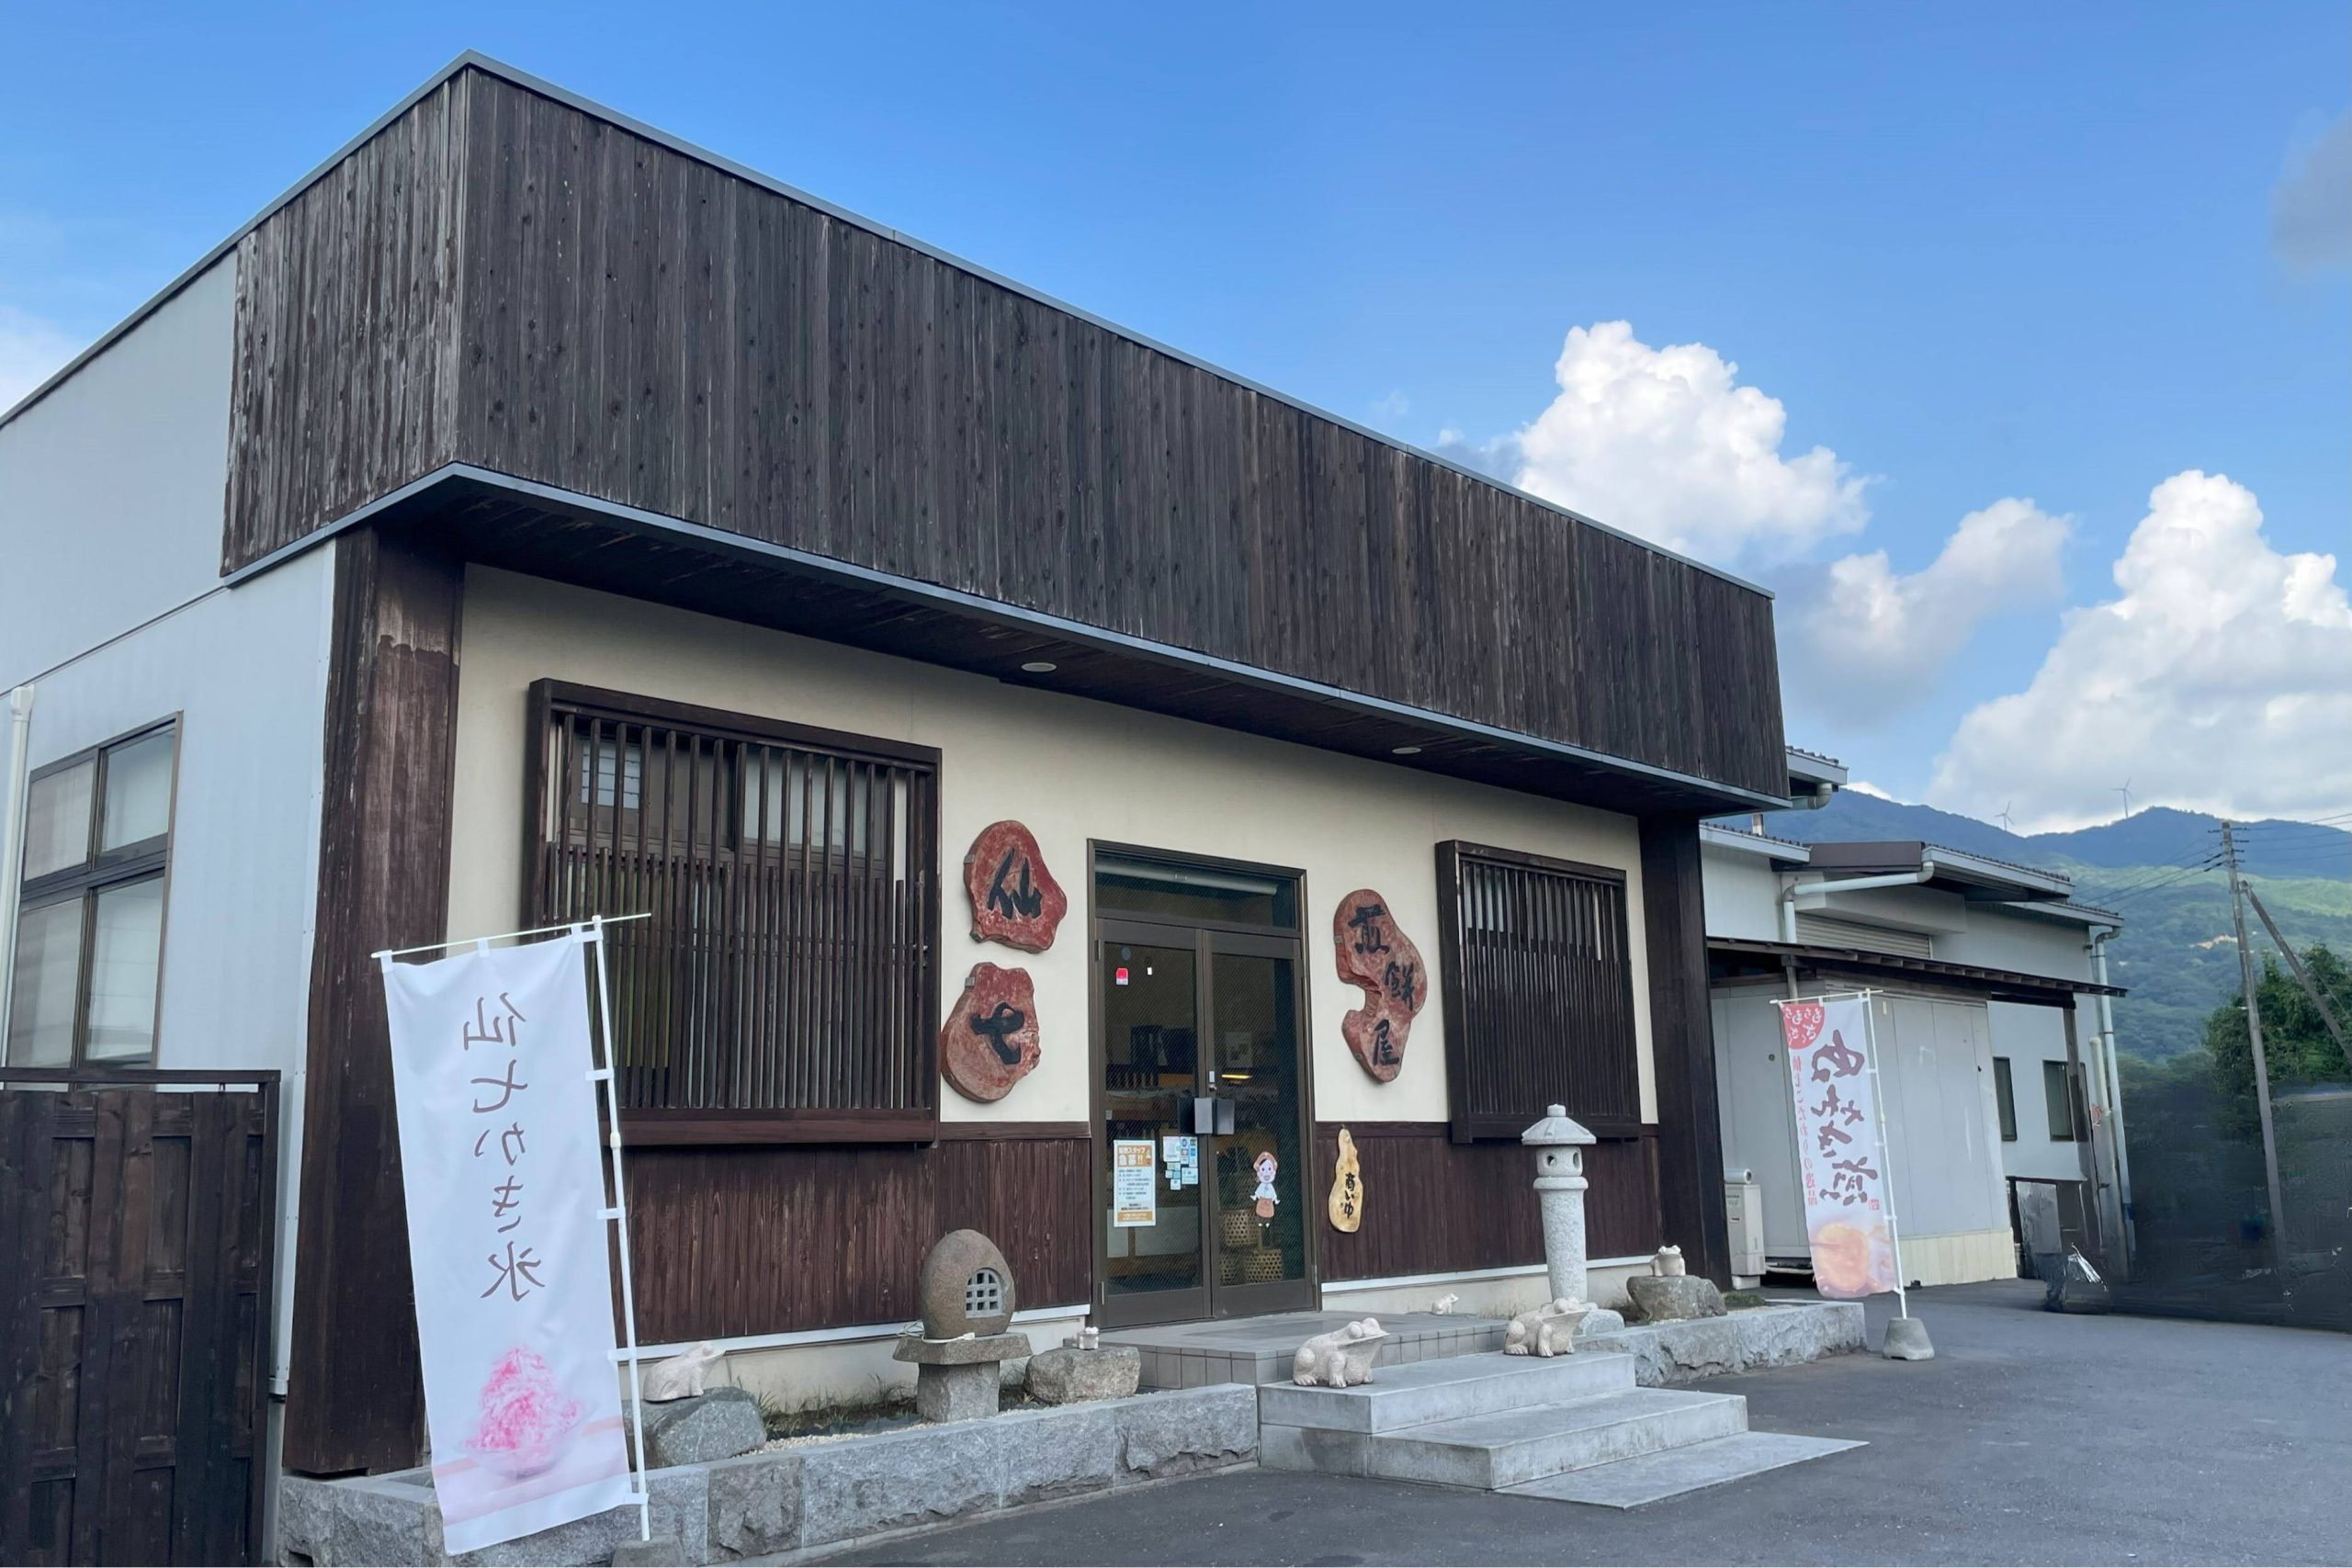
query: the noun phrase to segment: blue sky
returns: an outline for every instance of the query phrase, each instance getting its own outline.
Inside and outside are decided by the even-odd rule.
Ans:
[[[2097,816],[2101,776],[2132,777],[2135,801],[2308,813],[2350,808],[2343,769],[2312,765],[2313,739],[2352,714],[2352,632],[2335,613],[2352,557],[2352,265],[2335,247],[2332,202],[2352,214],[2346,7],[1189,7],[1178,17],[1118,7],[460,6],[10,9],[16,68],[0,100],[0,333],[22,362],[92,338],[454,53],[471,46],[1166,341],[1414,442],[1456,448],[1608,520],[1668,538],[1781,588],[1792,739],[1838,752],[1882,788],[1949,805],[2061,825]],[[1664,434],[1607,400],[1639,397],[1658,349],[1691,344],[1781,409],[1778,459],[1829,448],[1840,485],[1790,527],[1740,514],[1755,471],[1690,503],[1725,512],[1724,528],[1696,536],[1647,514],[1652,494],[1702,463],[1672,442],[1707,439],[1709,402]],[[1607,377],[1549,468],[1512,436],[1545,413],[1569,330],[1628,322]],[[2035,503],[1977,542],[1998,563],[1917,581],[1964,516],[2007,499]],[[2234,482],[2178,485],[2157,513],[2127,614],[2111,574],[2160,483],[2191,469]],[[2269,650],[2244,671],[2167,651],[2207,636]],[[2244,569],[2243,592],[2211,615],[2177,585]],[[1880,551],[1887,561],[1835,595],[1830,562]],[[2280,205],[2317,201],[2316,241],[2278,231]],[[1847,635],[1873,582],[1885,593],[1869,635]],[[2346,674],[2312,689],[2299,671],[2343,654]],[[2217,746],[2264,776],[2214,780]],[[2324,550],[2344,558],[2330,574],[2292,558]],[[2152,553],[2193,533],[2204,556]]]

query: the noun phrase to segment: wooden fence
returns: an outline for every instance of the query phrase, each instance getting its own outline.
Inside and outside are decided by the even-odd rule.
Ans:
[[[276,1072],[224,1074],[116,1069],[0,1069],[0,1562],[11,1563],[230,1563],[254,1561],[262,1544],[279,1085]]]

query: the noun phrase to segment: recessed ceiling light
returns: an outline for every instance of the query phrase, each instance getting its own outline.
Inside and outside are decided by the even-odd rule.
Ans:
[[[1020,667],[1023,671],[1035,674],[1051,673],[1057,670],[1057,664],[1050,660],[1038,660],[1024,662]]]
[[[1423,749],[1419,746],[1408,744],[1392,748],[1392,754],[1399,756],[1410,756],[1419,754]]]

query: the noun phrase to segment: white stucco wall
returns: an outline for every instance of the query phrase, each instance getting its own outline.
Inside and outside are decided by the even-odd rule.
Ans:
[[[0,431],[0,537],[7,569],[0,583],[0,690],[18,683],[216,586],[220,563],[233,329],[234,264],[224,259]]]
[[[1441,1121],[1447,1113],[1433,845],[1457,838],[1625,869],[1645,1117],[1654,1118],[1636,825],[1632,818],[1071,697],[487,569],[467,575],[448,933],[453,937],[513,929],[518,919],[526,688],[544,676],[935,747],[942,751],[943,871],[951,876],[944,913],[943,1000],[953,998],[975,961],[1018,962],[1032,971],[1044,1041],[1040,1066],[1001,1101],[978,1105],[942,1087],[946,1120],[1087,1121],[1090,1108],[1087,848],[1090,840],[1294,867],[1304,871],[1303,954],[1308,976],[1315,1119],[1318,1121]],[[1336,900],[1362,886],[1381,890],[1431,966],[1432,990],[1395,1082],[1375,1084],[1344,1047],[1338,1024],[1362,994],[1336,978],[1328,935]],[[953,876],[964,848],[985,825],[1009,817],[1027,823],[1072,903],[1050,952],[1029,956],[969,940],[965,896]]]

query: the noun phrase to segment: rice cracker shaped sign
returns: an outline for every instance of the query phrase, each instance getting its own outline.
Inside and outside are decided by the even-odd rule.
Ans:
[[[967,1099],[985,1103],[1001,1100],[1037,1065],[1041,1052],[1033,980],[1026,970],[983,962],[973,966],[963,991],[943,1022],[939,1042],[940,1068],[950,1084]]]
[[[971,933],[974,941],[993,942],[1035,953],[1049,950],[1069,906],[1067,895],[1047,868],[1035,836],[1020,821],[1003,820],[990,824],[977,836],[965,860],[965,884],[973,911]]]
[[[1333,918],[1335,957],[1340,978],[1364,990],[1365,1005],[1346,1014],[1341,1024],[1342,1037],[1364,1070],[1378,1082],[1391,1082],[1400,1072],[1411,1024],[1426,1003],[1429,988],[1425,964],[1417,947],[1398,928],[1386,899],[1375,890],[1359,889],[1341,899]]]

